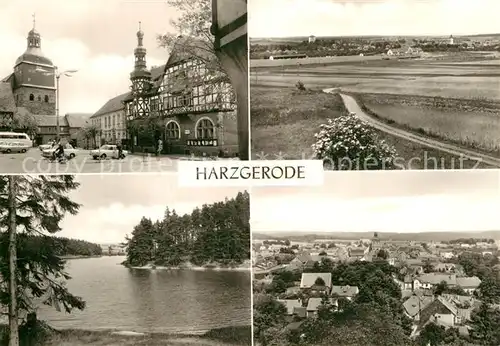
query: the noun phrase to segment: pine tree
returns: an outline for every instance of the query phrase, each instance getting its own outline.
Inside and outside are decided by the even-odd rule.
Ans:
[[[58,255],[53,242],[50,235],[61,230],[59,223],[67,213],[76,214],[80,206],[68,197],[68,193],[79,186],[72,176],[0,176],[0,276],[9,282],[8,288],[4,285],[0,285],[0,304],[9,306],[10,345],[17,346],[19,342],[17,328],[19,313],[32,313],[34,309],[34,300],[40,299],[43,304],[50,305],[59,310],[62,303],[67,313],[74,308],[83,309],[86,305],[81,298],[71,295],[60,279],[71,279],[64,271],[65,262]]]

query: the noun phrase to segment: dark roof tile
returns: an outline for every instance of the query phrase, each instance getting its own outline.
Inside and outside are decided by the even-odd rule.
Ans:
[[[101,115],[117,111],[124,109],[123,101],[130,95],[130,91],[126,93],[122,94],[115,97],[109,100],[95,113],[91,116],[92,118]]]
[[[70,127],[75,128],[81,128],[85,126],[88,122],[92,114],[86,113],[69,113],[65,115],[67,121]]]

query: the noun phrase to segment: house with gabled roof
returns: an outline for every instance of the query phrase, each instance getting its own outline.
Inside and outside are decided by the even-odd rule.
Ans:
[[[210,42],[205,42],[196,38],[179,36],[173,46],[166,64],[162,68],[160,77],[153,76],[154,71],[146,68],[146,49],[143,45],[144,33],[140,28],[137,34],[137,46],[134,51],[135,65],[130,75],[131,91],[124,99],[129,145],[132,151],[155,151],[159,140],[163,140],[163,154],[189,154],[234,156],[238,154],[238,137],[236,119],[236,95],[227,75],[221,67]],[[150,131],[143,131],[146,127]]]
[[[303,290],[319,292],[324,292],[329,293],[331,289],[332,285],[332,273],[302,273],[300,288]]]

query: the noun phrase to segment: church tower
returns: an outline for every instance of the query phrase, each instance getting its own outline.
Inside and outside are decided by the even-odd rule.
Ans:
[[[51,60],[44,56],[41,49],[41,37],[35,26],[35,17],[33,14],[33,28],[28,33],[26,50],[16,61],[14,68],[13,91],[17,107],[24,107],[33,114],[38,115],[55,115],[56,111],[55,67]]]
[[[132,114],[134,118],[141,118],[147,116],[149,110],[147,94],[151,87],[151,72],[147,69],[146,58],[146,50],[143,45],[144,32],[141,29],[141,22],[139,22],[139,30],[137,33],[138,44],[134,51],[135,61],[135,67],[133,71],[130,75],[132,95],[134,99],[132,105]]]

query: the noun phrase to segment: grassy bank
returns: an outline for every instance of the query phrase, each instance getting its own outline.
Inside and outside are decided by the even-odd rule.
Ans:
[[[241,327],[231,327],[214,329],[201,336],[172,335],[159,333],[155,334],[135,335],[122,335],[116,334],[112,331],[61,330],[52,332],[51,335],[44,340],[31,340],[32,344],[25,340],[21,342],[21,346],[85,346],[89,345],[106,346],[212,346],[242,346],[251,345],[251,326],[243,326]],[[7,346],[5,337],[2,346]],[[3,334],[7,332],[4,327]]]
[[[325,123],[328,118],[335,118],[346,112],[345,107],[339,95],[326,94],[319,90],[301,92],[291,87],[287,88],[279,87],[252,87],[251,92],[252,155],[255,160],[264,156],[268,159],[277,159],[279,155],[286,159],[312,159],[312,151],[311,146],[315,141],[314,134],[318,132],[321,124]],[[447,169],[476,168],[477,163],[473,160],[467,160],[460,164],[459,158],[453,155],[402,139],[398,137],[379,131],[375,131],[379,137],[395,147],[398,154],[399,169]],[[482,164],[478,167],[486,168]]]
[[[312,151],[311,146],[314,142],[314,134],[318,132],[321,124],[325,123],[326,119],[338,117],[346,111],[340,96],[328,95],[319,90],[313,91],[300,91],[293,88],[251,87],[251,117],[252,139],[252,157],[258,159],[261,154],[267,155],[267,159],[276,159],[280,156],[285,159],[311,159]]]
[[[375,94],[353,94],[368,113],[392,125],[440,140],[458,145],[466,148],[470,148],[500,157],[500,140],[498,136],[500,132],[500,103],[482,99],[468,100],[451,99],[439,97],[430,97],[399,95]]]

